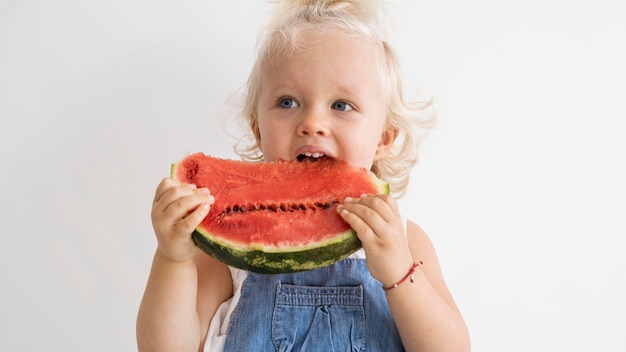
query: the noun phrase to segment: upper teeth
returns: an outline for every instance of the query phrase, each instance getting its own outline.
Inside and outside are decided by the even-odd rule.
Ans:
[[[312,153],[308,152],[304,152],[306,153],[302,153],[307,157],[310,157],[317,158],[325,156],[325,154],[316,152]]]

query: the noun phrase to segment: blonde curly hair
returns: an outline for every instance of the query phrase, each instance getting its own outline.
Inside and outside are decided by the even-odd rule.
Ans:
[[[375,161],[371,168],[372,172],[389,183],[392,193],[397,197],[403,196],[408,186],[411,168],[417,163],[419,146],[425,135],[434,125],[437,117],[432,97],[418,101],[407,101],[404,96],[400,65],[397,55],[386,39],[386,14],[383,7],[383,1],[372,0],[350,1],[315,0],[283,0],[273,1],[276,5],[268,25],[260,38],[257,57],[241,97],[241,116],[247,126],[251,127],[252,136],[242,139],[235,145],[235,151],[243,160],[254,161],[262,160],[263,156],[257,143],[259,132],[256,128],[257,124],[257,108],[261,82],[261,73],[267,62],[290,55],[295,51],[305,49],[306,43],[302,34],[311,31],[319,35],[339,33],[349,36],[351,40],[370,46],[379,59],[379,74],[383,91],[387,100],[387,111],[386,124],[398,133],[398,137],[388,154],[383,158]]]

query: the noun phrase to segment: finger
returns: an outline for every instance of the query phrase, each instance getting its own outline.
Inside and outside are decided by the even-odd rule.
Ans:
[[[376,195],[363,195],[359,198],[363,201],[360,203],[369,205],[369,206],[377,208],[381,210],[385,209],[385,205],[395,216],[400,216],[396,200],[391,195],[387,194],[380,194]]]
[[[368,242],[370,238],[374,237],[376,236],[374,232],[368,223],[359,215],[347,209],[345,205],[339,205],[338,210],[340,215],[352,228],[357,234],[357,235],[362,242]]]
[[[181,184],[180,182],[174,179],[169,177],[164,177],[161,181],[157,187],[154,198],[153,203],[155,203],[159,202],[165,193],[170,189],[174,187],[180,186]]]
[[[393,212],[394,215],[399,216],[400,216],[400,211],[399,213],[398,205],[396,200],[392,195],[388,194],[378,194],[380,195],[376,195],[376,198],[380,199],[386,203]]]
[[[174,187],[167,192],[157,204],[153,207],[152,214],[152,218],[153,224],[161,229],[171,227],[190,213],[201,204],[205,202],[213,203],[214,199],[206,189],[202,190],[192,190],[186,187]]]
[[[214,199],[207,189],[195,189],[197,190],[192,190],[183,196],[177,197],[164,207],[162,211],[167,214],[168,217],[178,219],[189,216],[192,211],[204,203],[213,204]],[[181,189],[180,193],[185,193],[185,191]]]
[[[158,199],[153,205],[153,208],[156,210],[164,211],[169,205],[178,199],[188,196],[192,195],[200,191],[195,187],[197,186],[190,184],[185,184],[175,180],[170,181],[164,181],[163,185],[165,189]],[[199,192],[208,192],[207,190]]]
[[[371,233],[375,238],[382,239],[397,233],[403,233],[401,218],[397,213],[397,207],[395,201],[391,198],[376,196],[364,196],[357,199],[347,199],[345,203],[338,207],[342,213],[342,217],[357,231],[361,231],[358,237],[367,236]],[[358,220],[354,219],[350,216],[347,216],[346,212],[354,215]]]
[[[159,202],[165,193],[170,189],[174,187],[180,186],[181,184],[180,182],[169,177],[164,177],[161,181],[157,187],[154,198],[153,203],[155,203]]]
[[[364,195],[359,198],[347,198],[344,203],[346,209],[355,213],[361,217],[366,221],[370,219],[387,222],[393,222],[399,215],[394,199],[390,197],[377,196],[373,195]]]
[[[162,197],[166,194],[167,191],[175,187],[180,187],[185,186],[191,189],[195,189],[197,185],[182,182],[174,179],[170,177],[164,177],[157,187],[154,198],[153,202],[155,203],[160,201]]]
[[[206,217],[210,210],[210,207],[213,202],[208,200],[201,204],[186,216],[182,219],[177,222],[175,226],[179,228],[182,233],[191,233],[194,229],[198,227],[202,220]]]

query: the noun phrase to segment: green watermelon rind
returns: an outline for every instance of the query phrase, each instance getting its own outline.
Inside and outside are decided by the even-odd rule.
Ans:
[[[326,242],[321,246],[301,250],[281,252],[269,252],[261,250],[253,250],[247,251],[234,249],[212,240],[197,228],[192,235],[193,240],[198,248],[226,264],[237,268],[263,274],[272,274],[296,272],[314,269],[326,266],[347,257],[361,248],[361,243],[354,230],[349,230],[342,234],[334,237],[332,241]]]

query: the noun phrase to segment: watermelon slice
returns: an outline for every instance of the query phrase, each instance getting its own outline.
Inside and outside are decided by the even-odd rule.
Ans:
[[[171,166],[171,176],[180,181],[209,189],[215,200],[207,216],[194,231],[192,237],[197,246],[210,255],[231,266],[259,273],[283,273],[307,270],[326,266],[346,257],[360,248],[361,244],[354,231],[337,213],[336,208],[346,197],[358,197],[362,194],[389,193],[389,185],[365,169],[354,167],[343,161],[327,158],[317,160],[264,162],[256,163],[215,158],[201,153],[196,153],[187,156]]]

